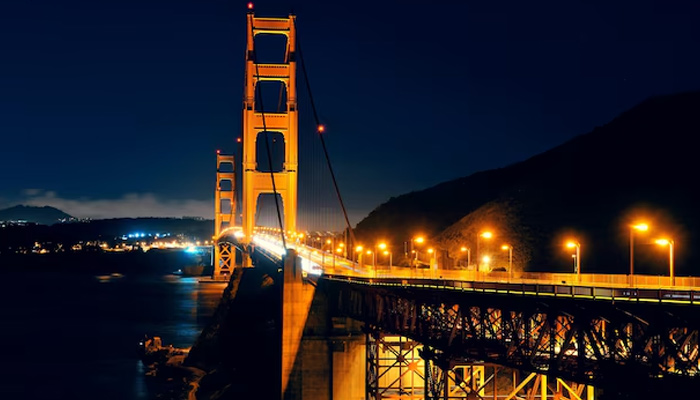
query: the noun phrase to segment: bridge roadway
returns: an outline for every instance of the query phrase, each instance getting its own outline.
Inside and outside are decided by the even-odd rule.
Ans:
[[[671,287],[663,277],[638,277],[635,286],[630,286],[627,275],[529,274],[485,273],[470,271],[429,270],[402,268],[375,269],[298,244],[287,242],[288,247],[296,248],[303,271],[328,294],[333,307],[339,314],[361,321],[371,328],[417,340],[426,346],[425,353],[448,366],[456,360],[484,361],[518,369],[567,379],[625,393],[636,390],[647,395],[653,391],[666,395],[697,389],[700,379],[699,319],[697,306],[700,302],[700,286],[694,284],[698,278],[677,278],[678,285]],[[255,249],[281,261],[285,252],[278,238],[262,234],[254,236]]]

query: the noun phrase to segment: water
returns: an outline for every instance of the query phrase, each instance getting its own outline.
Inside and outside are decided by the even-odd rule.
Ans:
[[[0,399],[151,399],[154,391],[151,381],[144,376],[144,369],[136,353],[136,344],[145,334],[162,336],[164,344],[172,344],[176,347],[189,347],[211,317],[223,290],[223,284],[199,284],[194,278],[182,278],[170,275],[138,275],[130,274],[119,277],[53,272],[48,273],[0,272],[0,342],[5,346],[0,358]]]

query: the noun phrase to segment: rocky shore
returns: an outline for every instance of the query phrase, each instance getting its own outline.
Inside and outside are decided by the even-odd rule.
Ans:
[[[164,385],[156,399],[216,400],[239,399],[249,396],[260,398],[274,398],[278,392],[279,358],[280,341],[278,332],[280,307],[280,273],[275,265],[257,257],[254,261],[256,268],[246,269],[235,269],[209,325],[204,329],[186,357],[172,357],[166,362],[155,365],[150,375]]]

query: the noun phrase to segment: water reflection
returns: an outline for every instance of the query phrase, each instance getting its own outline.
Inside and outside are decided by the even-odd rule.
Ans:
[[[44,399],[53,398],[88,399],[147,399],[151,397],[143,369],[136,352],[137,341],[145,334],[162,336],[164,342],[179,347],[188,347],[193,343],[215,310],[225,284],[199,284],[195,278],[130,274],[124,276],[108,275],[85,275],[70,273],[54,273],[0,272],[0,279],[12,283],[11,288],[0,293],[0,341],[9,348],[3,358],[3,379],[12,383],[10,396],[2,392],[9,387],[0,388],[0,398]]]

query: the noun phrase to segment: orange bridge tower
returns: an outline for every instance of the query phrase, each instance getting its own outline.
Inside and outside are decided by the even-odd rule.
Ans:
[[[257,18],[251,10],[247,16],[247,43],[245,77],[245,89],[243,109],[242,198],[242,226],[246,241],[250,240],[253,230],[258,199],[260,195],[274,193],[274,188],[281,197],[284,213],[284,229],[288,231],[296,230],[297,204],[298,122],[296,88],[295,33],[295,16],[291,15],[287,18]],[[256,152],[258,140],[264,140],[266,132],[279,132],[284,138],[284,161],[281,171],[263,172],[257,162]],[[255,53],[255,40],[256,35],[285,35],[287,40],[284,58],[284,62],[275,64],[265,63],[257,63]],[[256,93],[262,93],[256,86],[266,81],[281,82],[286,92],[286,105],[282,106],[278,112],[264,112],[261,107],[256,109]]]
[[[214,253],[213,267],[214,265],[213,279],[226,279],[231,276],[232,271],[235,266],[235,248],[232,243],[226,241],[222,241],[221,235],[223,230],[235,226],[235,214],[236,210],[235,193],[235,167],[233,155],[223,155],[217,150],[217,165],[215,199]]]

